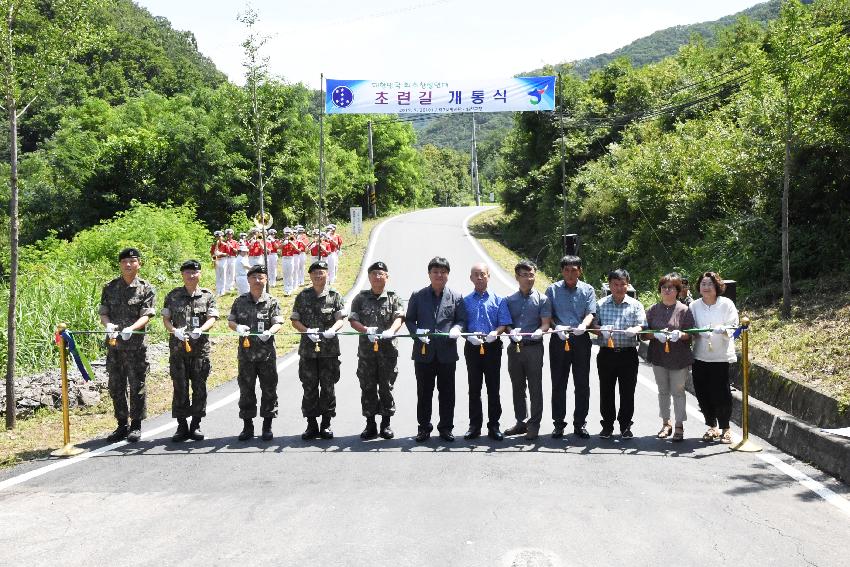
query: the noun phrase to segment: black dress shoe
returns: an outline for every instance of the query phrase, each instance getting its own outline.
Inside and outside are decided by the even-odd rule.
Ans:
[[[498,427],[489,427],[488,430],[488,437],[494,440],[501,441],[505,438],[503,434]]]
[[[201,441],[205,439],[205,435],[200,428],[200,425],[190,429],[189,434],[189,438],[195,441]]]
[[[584,439],[589,439],[590,435],[587,430],[585,426],[580,426],[582,427],[578,427],[574,428],[574,434],[578,437]]]
[[[334,434],[330,426],[330,425],[329,425],[320,430],[319,436],[323,439],[329,440],[334,438]]]
[[[464,440],[470,440],[475,439],[480,437],[481,433],[480,428],[470,427],[464,435]]]
[[[449,442],[453,442],[455,441],[455,437],[451,431],[449,430],[443,430],[439,432],[439,437],[445,441]]]
[[[563,438],[564,434],[564,426],[556,426],[553,431],[551,435],[552,439],[558,439]]]
[[[423,443],[428,440],[430,436],[430,432],[425,430],[420,430],[416,436],[414,440],[418,443]]]
[[[380,431],[380,437],[384,439],[390,439],[394,438],[394,433],[390,426],[386,424],[386,426],[382,425]]]
[[[525,434],[527,431],[527,424],[523,422],[518,422],[513,426],[504,431],[504,436],[512,436]]]

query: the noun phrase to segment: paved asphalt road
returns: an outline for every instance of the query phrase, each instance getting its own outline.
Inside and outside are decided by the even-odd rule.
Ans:
[[[275,421],[275,441],[240,443],[233,382],[211,393],[211,412],[205,422],[206,442],[170,444],[171,429],[161,430],[133,446],[122,445],[0,491],[0,565],[350,565],[505,566],[687,565],[846,565],[850,517],[754,454],[731,453],[725,446],[706,446],[697,439],[705,429],[695,413],[686,422],[686,442],[675,444],[653,438],[659,424],[650,368],[641,366],[633,440],[599,440],[597,383],[593,375],[589,440],[548,438],[551,422],[548,386],[541,439],[532,443],[519,440],[465,442],[467,386],[462,356],[457,370],[456,443],[447,444],[434,437],[425,445],[416,445],[415,388],[409,339],[401,339],[394,440],[362,442],[355,339],[343,337],[342,378],[339,384],[335,440],[302,442],[297,358],[280,358],[280,419]],[[445,255],[453,265],[448,286],[469,293],[469,267],[482,256],[463,230],[463,221],[478,208],[420,210],[388,221],[380,231],[371,257],[388,262],[392,286],[406,298],[412,290],[427,286],[426,263],[435,254]],[[797,462],[796,467],[847,499],[848,488]],[[503,360],[503,428],[513,423],[510,387]],[[0,482],[43,467],[49,463],[36,461],[2,472]],[[503,295],[513,290],[507,275],[493,275],[491,289]],[[148,433],[174,421],[163,415],[144,424]],[[761,442],[769,456],[793,460]],[[93,450],[107,445],[99,440],[88,445]]]

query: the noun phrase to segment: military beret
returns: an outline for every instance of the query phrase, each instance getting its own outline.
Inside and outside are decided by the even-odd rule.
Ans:
[[[201,270],[201,265],[199,261],[192,259],[184,261],[180,268],[181,272],[186,270],[195,271]]]
[[[247,272],[247,276],[250,276],[257,273],[266,274],[267,274],[267,271],[265,266],[260,264],[261,265],[256,265],[251,267]]]
[[[321,269],[322,270],[328,270],[328,266],[327,262],[323,261],[314,261],[310,266],[308,270],[308,273],[312,273],[312,271]]]
[[[140,252],[137,248],[129,247],[131,248],[126,248],[120,251],[118,258],[119,261],[129,258],[141,258]]]
[[[379,270],[383,271],[388,272],[388,270],[387,266],[384,262],[380,261],[378,261],[369,266],[367,272],[371,272],[375,270]]]

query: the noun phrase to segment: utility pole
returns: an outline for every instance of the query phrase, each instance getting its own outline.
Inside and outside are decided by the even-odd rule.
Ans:
[[[370,166],[370,171],[372,175],[372,179],[369,184],[367,200],[369,213],[372,218],[377,217],[376,190],[374,180],[374,164],[373,141],[372,121],[368,120],[368,150]]]
[[[478,172],[477,155],[476,126],[475,115],[476,114],[472,113],[472,161],[471,165],[472,187],[475,198],[475,202],[476,206],[480,206],[480,192]]]
[[[565,140],[565,135],[563,117],[563,94],[559,98],[560,105],[557,107],[558,111],[560,131],[560,153],[562,176],[562,200],[563,208],[562,212],[563,228],[564,239],[568,233],[567,226],[567,204],[566,181],[566,172],[565,159],[566,155]],[[561,74],[558,72],[558,79],[556,91],[557,96],[558,89],[562,87],[561,78]]]

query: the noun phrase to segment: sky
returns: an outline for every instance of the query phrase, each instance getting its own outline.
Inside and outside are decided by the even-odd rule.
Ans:
[[[287,0],[254,0],[249,5],[259,14],[258,32],[269,37],[262,53],[269,58],[269,72],[291,83],[301,82],[312,88],[319,88],[321,72],[326,78],[382,80],[493,79],[506,78],[550,64],[571,61],[609,52],[658,30],[673,26],[715,20],[759,3],[752,0],[524,0],[397,0],[393,2],[374,0],[325,0],[318,2]],[[246,27],[235,19],[249,4],[240,0],[134,0],[154,15],[167,18],[175,29],[193,31],[200,51],[235,83],[244,84],[243,51],[240,45],[247,35]]]

